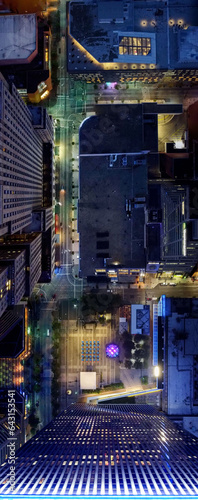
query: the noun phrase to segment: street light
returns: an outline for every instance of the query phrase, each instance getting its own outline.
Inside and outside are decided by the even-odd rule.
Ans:
[[[159,376],[159,366],[155,366],[154,369],[154,374],[157,379]]]

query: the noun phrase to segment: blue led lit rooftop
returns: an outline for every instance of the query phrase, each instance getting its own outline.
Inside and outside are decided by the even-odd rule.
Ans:
[[[61,498],[69,499],[73,497],[86,499],[105,498],[161,498],[198,498],[198,439],[176,427],[168,418],[148,405],[108,405],[100,406],[78,404],[70,406],[22,447],[16,454],[15,489],[12,493],[9,482],[10,464],[2,464],[0,471],[0,497],[5,500],[9,498],[20,499],[28,498],[43,500]]]

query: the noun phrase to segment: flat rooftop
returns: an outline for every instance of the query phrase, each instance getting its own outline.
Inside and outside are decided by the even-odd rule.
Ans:
[[[180,6],[176,0],[170,0],[168,7],[165,1],[148,1],[128,2],[112,0],[106,0],[94,2],[86,1],[69,1],[68,56],[68,69],[72,72],[81,72],[100,69],[105,70],[114,70],[159,69],[194,68],[198,67],[198,15],[197,2],[181,0]],[[146,67],[141,68],[142,62]],[[138,67],[132,67],[137,63]]]
[[[11,247],[17,245],[29,245],[33,242],[40,236],[41,236],[41,232],[33,232],[29,233],[26,233],[9,235],[6,237],[5,238],[1,248],[3,249],[3,245],[10,245]]]
[[[119,266],[134,267],[145,267],[144,234],[144,227],[145,219],[144,208],[131,208],[131,218],[127,217],[126,208],[126,200],[130,200],[136,196],[145,197],[147,193],[147,168],[146,164],[133,167],[131,161],[132,157],[128,157],[131,167],[125,169],[117,167],[113,168],[109,168],[110,156],[106,155],[105,156],[81,157],[80,164],[80,189],[79,212],[78,227],[80,234],[80,246],[81,268],[83,276],[94,274],[96,268],[103,268],[103,259],[107,256],[109,265],[118,262]]]
[[[167,393],[168,413],[174,415],[198,415],[198,340],[197,336],[198,322],[198,298],[188,299],[171,299],[171,304],[172,314],[167,318],[168,322],[167,343],[167,358],[165,370],[167,370]],[[186,300],[188,304],[185,305]]]
[[[2,267],[2,263],[6,261],[13,261],[19,257],[19,256],[24,254],[25,257],[25,250],[21,249],[17,250],[11,249],[12,250],[5,249],[1,247],[0,250],[0,263]]]
[[[84,121],[80,128],[80,154],[107,154],[120,152],[121,153],[125,153],[138,152],[142,150],[144,146],[143,139],[143,107],[140,103],[136,105],[105,105],[97,106],[97,115],[89,118]]]
[[[31,62],[37,53],[37,23],[36,14],[26,14],[22,15],[4,15],[0,16],[0,65],[11,64],[19,64]]]

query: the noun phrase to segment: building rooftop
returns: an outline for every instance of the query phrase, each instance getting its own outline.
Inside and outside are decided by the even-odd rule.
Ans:
[[[9,245],[14,247],[16,245],[29,245],[37,239],[41,234],[40,232],[32,232],[30,233],[26,233],[9,235],[6,237],[5,238],[1,248],[3,249],[3,245]]]
[[[7,249],[3,249],[1,246],[0,251],[0,260],[1,264],[5,261],[12,261],[18,258],[20,254],[21,255],[24,254],[25,256],[25,250],[20,249],[20,250],[11,249],[10,251]]]
[[[80,195],[78,217],[78,230],[80,234],[80,263],[81,275],[90,278],[96,275],[103,269],[105,273],[114,266],[118,268],[145,268],[146,262],[161,262],[162,213],[157,209],[161,208],[161,197],[154,187],[150,184],[150,195],[148,201],[148,179],[160,178],[158,147],[158,114],[181,114],[183,106],[170,104],[144,103],[131,105],[97,105],[96,114],[84,120],[81,125],[79,133],[80,139]],[[145,219],[145,207],[150,209],[148,216],[147,225]]]
[[[165,410],[169,414],[174,415],[198,415],[198,341],[197,337],[198,319],[198,299],[179,299],[166,299],[167,328],[165,344],[166,348],[165,369],[165,377],[164,398]]]
[[[97,106],[97,115],[89,118],[84,121],[80,128],[80,154],[84,154],[88,153],[92,154],[111,153],[125,153],[138,152],[142,150],[144,146],[143,141],[143,108],[141,104],[127,106],[125,105],[103,105]]]
[[[80,234],[80,267],[82,276],[94,276],[97,269],[104,268],[108,269],[114,266],[130,268],[145,268],[145,248],[146,244],[145,235],[145,208],[147,203],[148,185],[148,165],[149,159],[155,152],[155,160],[159,161],[156,153],[158,149],[157,130],[157,113],[168,112],[169,105],[158,105],[153,103],[146,104],[97,106],[96,115],[90,117],[83,121],[79,130],[80,168],[80,194],[78,216],[78,230]],[[176,106],[173,111],[181,112],[181,106]],[[150,238],[154,247],[156,238]],[[173,108],[171,104],[171,112]]]
[[[22,15],[4,15],[0,16],[0,65],[9,64],[18,64],[31,62],[31,61],[35,56],[37,52],[37,20],[35,14],[26,14]]]
[[[197,35],[198,25],[198,11],[194,2],[181,0],[182,8],[178,7],[178,2],[171,0],[168,5],[163,1],[149,1],[127,2],[116,0],[98,0],[97,2],[83,1],[70,1],[69,6],[68,52],[68,71],[75,72],[106,70],[169,69],[198,67],[198,39]]]
[[[156,411],[149,405],[141,405],[132,404],[120,405],[116,404],[97,406],[92,405],[72,404],[17,451],[15,469],[15,485],[18,497],[31,495],[31,498],[45,498],[51,495],[53,499],[64,498],[116,498],[120,500],[124,498],[151,498],[156,497],[161,498],[196,497],[198,493],[197,482],[198,464],[197,460],[198,448],[198,440],[186,432],[180,430],[166,417],[161,413]],[[9,479],[10,465],[6,462],[0,469],[0,493],[2,497],[11,497],[11,487]]]
[[[24,349],[25,345],[25,340],[24,336],[25,332],[24,329],[25,325],[24,320],[24,306],[16,306],[16,307],[5,312],[0,319],[0,358],[15,358],[19,356]]]

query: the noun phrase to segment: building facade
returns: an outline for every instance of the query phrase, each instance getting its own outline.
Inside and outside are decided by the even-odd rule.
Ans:
[[[7,250],[9,255],[9,250],[15,250],[21,248],[25,250],[26,262],[26,269],[25,267],[26,275],[26,287],[25,294],[27,297],[31,295],[34,287],[38,281],[41,275],[41,266],[42,244],[42,233],[35,233],[30,233],[17,234],[11,235],[5,238],[2,244],[2,248]]]
[[[47,280],[50,281],[53,274],[55,263],[53,217],[53,208],[55,196],[54,191],[53,133],[53,120],[47,113],[45,109],[26,106],[13,83],[9,84],[0,74],[0,159],[1,163],[0,176],[0,232],[1,242],[4,246],[4,257],[6,244],[12,251],[21,245],[25,249],[26,261],[26,280],[25,295],[29,296],[42,274],[45,282],[45,263],[46,241],[48,258],[47,269]],[[16,298],[12,298],[11,304],[8,299],[8,305],[17,303]],[[18,234],[23,232],[27,234]]]
[[[7,287],[8,291],[7,305],[16,305],[22,298],[25,294],[26,284],[26,272],[25,268],[26,262],[26,253],[24,249],[11,249],[8,251],[1,247],[0,250],[0,266],[8,269],[8,283]]]
[[[8,305],[8,301],[9,285],[8,274],[9,268],[7,267],[2,267],[1,265],[0,270],[0,316],[3,314],[6,309]]]
[[[33,210],[42,206],[42,200],[43,196],[42,187],[43,158],[42,145],[42,141],[35,132],[32,123],[32,117],[30,112],[18,93],[14,85],[9,86],[1,75],[0,80],[0,124],[1,128],[0,135],[1,150],[0,195],[1,199],[0,210],[0,234],[4,235],[8,233],[13,234],[22,230],[26,226],[31,223]]]
[[[198,440],[181,431],[163,415],[147,405],[107,405],[97,406],[77,404],[71,406],[23,446],[16,454],[15,473],[15,496],[22,495],[43,498],[48,495],[57,498],[64,496],[71,498],[76,497],[88,498],[101,496],[113,498],[152,496],[164,497],[191,496],[195,498],[198,494],[198,483],[197,479],[198,467]],[[0,470],[0,498],[7,497],[11,491],[9,475],[10,469],[9,464],[3,463]]]

